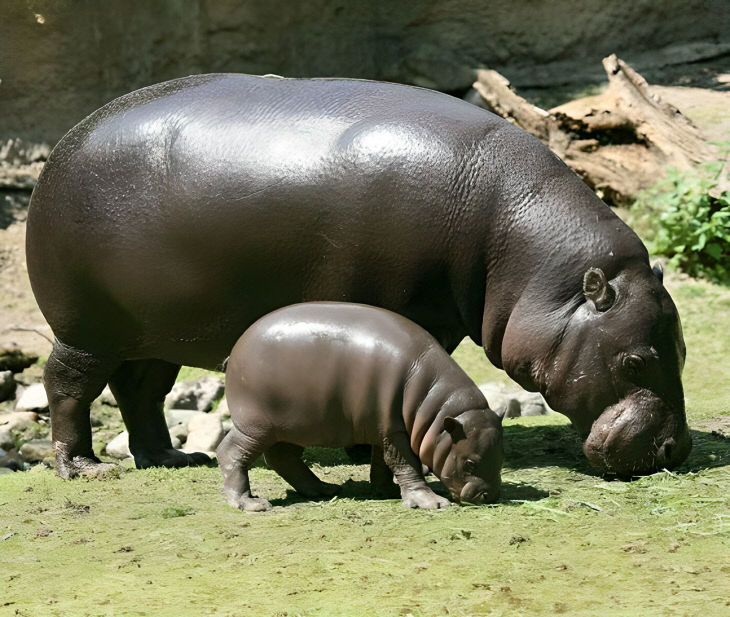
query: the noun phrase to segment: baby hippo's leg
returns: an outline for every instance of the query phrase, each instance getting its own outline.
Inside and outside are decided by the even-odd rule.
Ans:
[[[394,499],[400,497],[400,490],[393,480],[393,473],[390,468],[385,462],[383,448],[373,445],[371,451],[371,457],[370,480],[371,486],[376,495],[388,499]]]
[[[411,508],[438,509],[448,507],[450,504],[448,500],[436,494],[427,486],[423,475],[422,464],[410,447],[410,440],[406,431],[387,435],[384,439],[383,451],[385,463],[390,467],[398,481],[404,506]]]
[[[297,492],[306,497],[312,498],[333,496],[339,489],[338,485],[323,482],[311,471],[301,458],[303,450],[302,446],[280,442],[270,447],[265,453],[265,459],[268,466],[275,471],[294,488]]]
[[[217,448],[217,456],[224,480],[224,492],[230,505],[246,511],[263,511],[271,509],[271,504],[265,499],[255,497],[251,494],[248,471],[258,455],[262,453],[268,444],[263,444],[249,437],[234,426]]]

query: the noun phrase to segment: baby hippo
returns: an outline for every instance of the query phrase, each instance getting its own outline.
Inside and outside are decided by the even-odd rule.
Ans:
[[[379,308],[351,303],[318,302],[288,306],[266,315],[251,326],[236,343],[229,358],[226,375],[226,395],[234,427],[216,450],[229,504],[247,511],[268,510],[270,502],[252,495],[247,471],[259,454],[264,453],[267,464],[305,497],[331,496],[338,488],[317,478],[301,459],[304,446],[336,447],[363,444],[372,444],[371,484],[388,496],[397,496],[396,477],[404,506],[414,508],[444,508],[450,503],[430,490],[423,477],[422,462],[440,478],[456,502],[490,503],[498,499],[503,452],[501,419],[489,408],[482,393],[430,334],[404,317]]]

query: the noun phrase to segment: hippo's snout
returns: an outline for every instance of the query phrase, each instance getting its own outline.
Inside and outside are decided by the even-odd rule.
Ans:
[[[583,449],[592,466],[602,473],[611,473],[626,477],[649,474],[665,468],[674,468],[685,460],[691,449],[691,438],[685,417],[683,405],[671,408],[657,396],[645,389],[633,393],[618,403],[606,409],[595,422],[584,444]]]
[[[458,496],[454,496],[457,502],[478,505],[494,503],[498,500],[501,486],[501,480],[490,484],[482,483],[467,483],[462,489]]]

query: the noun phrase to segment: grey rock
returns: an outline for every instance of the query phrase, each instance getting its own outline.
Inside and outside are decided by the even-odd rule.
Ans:
[[[12,471],[21,471],[25,469],[25,464],[22,458],[16,449],[12,448],[7,453],[0,457],[0,469],[8,469]]]
[[[552,411],[539,393],[528,392],[516,386],[512,387],[495,382],[491,382],[478,386],[485,396],[491,408],[504,418],[510,418],[524,416],[544,415]]]
[[[216,414],[203,414],[190,419],[188,426],[188,436],[183,451],[188,452],[211,452],[215,450],[223,438],[224,434],[220,415]]]
[[[0,427],[0,449],[4,453],[0,456],[4,456],[7,454],[6,450],[10,450],[14,445],[14,439],[13,441],[11,430],[4,427]]]
[[[48,401],[45,389],[43,384],[37,383],[29,386],[22,392],[16,404],[16,410],[21,411],[42,411],[48,409]]]
[[[177,437],[171,436],[171,438],[172,448],[176,449],[180,449],[182,445],[182,441]]]
[[[218,413],[223,418],[230,417],[230,412],[227,401],[227,397],[223,397],[218,405],[216,409],[216,413]]]
[[[14,412],[0,413],[0,430],[15,431],[21,431],[30,427],[38,421],[38,413],[31,411],[12,411]]]
[[[190,419],[198,415],[205,415],[205,412],[194,410],[173,408],[175,409],[165,409],[165,414],[166,422],[169,429],[179,425],[187,426]]]
[[[117,402],[109,386],[107,385],[102,392],[98,400],[102,403],[109,406],[118,407]]]
[[[16,471],[10,468],[0,466],[0,475],[4,474],[8,474],[13,473]]]
[[[222,426],[224,433],[225,434],[226,434],[232,430],[233,426],[232,420],[228,419],[223,419],[222,422]]]
[[[121,459],[125,459],[130,457],[131,453],[129,449],[129,435],[127,431],[124,431],[109,442],[105,449],[106,454],[112,458]]]
[[[38,355],[27,353],[16,347],[10,347],[8,348],[0,348],[0,370],[4,371],[9,370],[14,373],[19,373],[33,364],[38,360]]]
[[[16,383],[13,377],[12,371],[8,370],[0,371],[0,402],[8,400],[14,396],[16,388]]]
[[[31,463],[41,462],[54,456],[53,443],[49,440],[44,440],[39,439],[35,440],[31,440],[23,444],[19,450],[20,455],[24,461]]]
[[[191,409],[199,411],[209,411],[212,407],[214,402],[222,397],[224,392],[224,385],[222,379],[215,377],[206,377],[198,380],[181,382],[175,384],[165,400],[165,408],[187,409]]]
[[[170,435],[173,440],[178,440],[181,444],[187,439],[188,435],[187,421],[186,423],[182,423],[169,427],[169,431]]]

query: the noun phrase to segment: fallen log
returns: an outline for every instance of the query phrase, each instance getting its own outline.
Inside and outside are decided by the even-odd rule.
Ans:
[[[515,93],[502,75],[490,70],[479,70],[474,87],[488,108],[534,135],[547,145],[573,169],[607,202],[617,204],[631,202],[640,191],[662,177],[668,167],[687,169],[714,158],[714,151],[704,140],[698,129],[676,108],[660,98],[640,75],[613,54],[602,61],[609,80],[608,88],[600,95],[578,99],[545,111],[533,105]]]

